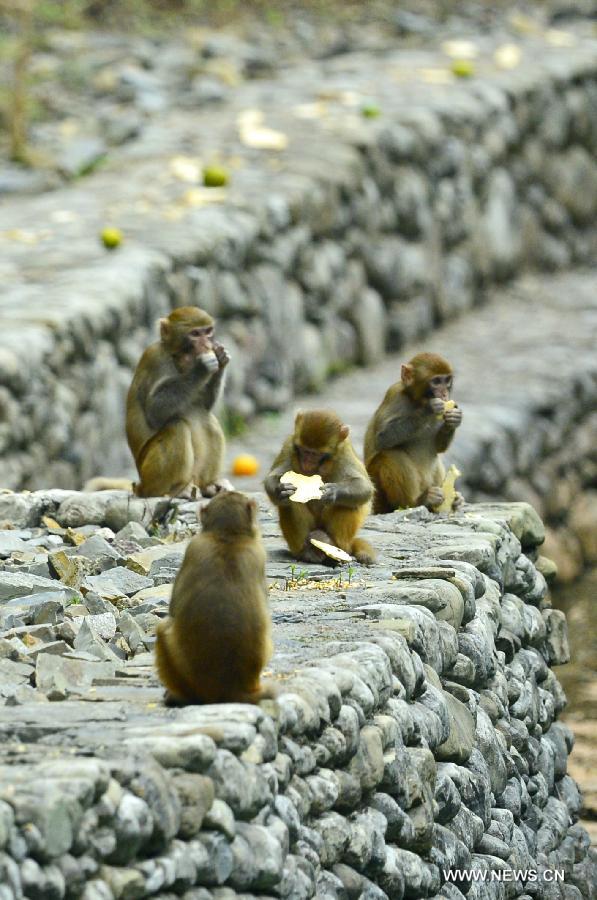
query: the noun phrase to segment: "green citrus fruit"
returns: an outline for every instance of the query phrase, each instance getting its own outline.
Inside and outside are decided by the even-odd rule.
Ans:
[[[115,249],[121,244],[123,235],[120,229],[113,227],[105,227],[101,233],[101,239],[104,245],[108,249]]]

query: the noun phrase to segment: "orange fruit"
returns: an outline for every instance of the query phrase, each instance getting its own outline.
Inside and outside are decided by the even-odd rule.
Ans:
[[[259,471],[260,465],[257,459],[253,455],[247,454],[238,455],[233,461],[232,466],[232,474],[236,476],[249,476],[254,475]]]

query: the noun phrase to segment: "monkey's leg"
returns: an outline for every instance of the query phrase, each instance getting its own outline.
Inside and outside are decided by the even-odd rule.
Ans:
[[[138,465],[140,480],[136,488],[136,495],[142,497],[165,496],[178,496],[191,484],[193,473],[193,451],[191,431],[185,421],[179,419],[170,423],[162,429],[151,439]]]
[[[313,515],[305,504],[290,503],[279,507],[278,506],[280,527],[292,555],[298,558],[306,546],[308,537],[315,526],[315,520]]]
[[[317,540],[324,543],[333,544],[333,541],[327,532],[319,528],[309,532],[300,558],[306,562],[319,563],[334,567],[340,563],[330,557],[322,550],[311,543],[312,540]]]
[[[194,459],[193,468],[193,482],[200,486],[203,496],[212,497],[221,490],[233,490],[232,486],[225,479],[221,479],[225,446],[225,438],[220,424],[214,415],[211,413],[191,422],[192,439]]]
[[[384,490],[378,471],[381,467],[381,463],[377,455],[367,466],[367,470],[375,489],[372,506],[372,512],[375,514],[387,513],[394,510]]]
[[[169,620],[158,625],[155,648],[155,658],[157,671],[161,681],[166,689],[165,701],[168,706],[180,705],[194,700],[194,695],[187,684],[178,671],[174,663],[172,654],[169,645],[169,638],[171,631],[171,624]]]
[[[377,560],[377,553],[369,542],[363,538],[355,538],[352,545],[352,554],[361,565],[370,566],[374,564]]]
[[[389,450],[380,452],[371,465],[374,474],[373,479],[378,491],[374,507],[374,512],[386,512],[395,510],[399,508],[408,508],[416,506],[422,492],[427,486],[417,466],[408,454],[400,450]]]
[[[442,461],[437,457],[433,465],[428,482],[417,499],[416,505],[424,505],[431,511],[436,511],[437,507],[441,505],[444,499],[444,494],[442,486],[445,478],[445,470]]]
[[[334,507],[326,511],[323,516],[326,529],[330,536],[331,542],[346,552],[354,556],[360,564],[371,565],[376,559],[376,554],[369,542],[362,538],[357,538],[356,535],[367,517],[368,511],[368,503],[354,509],[350,509],[338,507]]]

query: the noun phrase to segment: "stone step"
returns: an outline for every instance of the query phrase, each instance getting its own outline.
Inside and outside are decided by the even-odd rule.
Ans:
[[[529,274],[511,286],[493,290],[484,305],[440,327],[428,339],[406,345],[399,355],[392,355],[367,368],[352,371],[331,381],[317,396],[301,394],[283,414],[255,420],[244,435],[229,442],[228,460],[245,451],[255,455],[263,468],[257,477],[235,478],[238,488],[257,489],[280,444],[291,430],[296,409],[331,408],[351,427],[353,444],[361,456],[366,425],[390,384],[400,379],[400,364],[424,349],[446,355],[456,372],[454,395],[465,415],[447,457],[462,469],[462,483],[471,491],[515,499],[515,491],[526,481],[525,494],[533,482],[533,471],[540,461],[568,443],[575,445],[577,456],[586,452],[574,431],[594,412],[597,395],[597,270],[581,270],[549,277]]]

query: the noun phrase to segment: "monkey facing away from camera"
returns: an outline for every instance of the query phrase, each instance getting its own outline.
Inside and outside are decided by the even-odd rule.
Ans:
[[[174,496],[191,496],[195,486],[206,496],[213,496],[222,486],[231,487],[219,482],[223,462],[225,439],[221,426],[212,411],[222,387],[224,372],[230,358],[223,346],[214,340],[214,321],[208,313],[196,307],[180,307],[160,321],[160,340],[148,347],[139,361],[127,398],[126,425],[127,439],[137,467],[140,479],[134,491],[140,497],[167,495]]]
[[[292,555],[301,560],[311,562],[332,562],[325,554],[311,544],[311,538],[331,544],[352,555],[363,565],[374,564],[376,556],[371,544],[356,535],[370,511],[373,487],[363,465],[357,457],[348,438],[350,429],[332,412],[324,409],[297,413],[293,432],[284,443],[265,481],[266,492],[278,509],[280,526]],[[282,476],[289,470],[305,476],[321,475],[323,486],[320,498],[304,503],[293,502],[291,498],[296,489],[294,485],[281,481]]]
[[[367,428],[364,451],[366,468],[376,488],[374,513],[390,512],[398,508],[423,505],[433,511],[445,500],[442,488],[445,472],[439,455],[449,447],[456,429],[462,421],[462,411],[450,398],[453,382],[453,374],[451,365],[440,356],[432,353],[420,353],[401,367],[401,380],[390,387]],[[453,508],[460,506],[464,499],[457,492]]]
[[[168,703],[257,702],[264,697],[273,695],[273,690],[260,682],[261,671],[272,653],[271,628],[265,569],[266,555],[257,523],[257,506],[255,501],[238,492],[221,492],[201,510],[202,532],[191,540],[173,586],[168,618],[157,627],[156,662],[159,675],[168,692]]]

